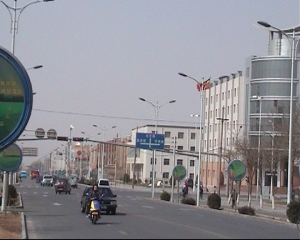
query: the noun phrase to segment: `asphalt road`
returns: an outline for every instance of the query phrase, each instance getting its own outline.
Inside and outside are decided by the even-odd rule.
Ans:
[[[77,189],[72,189],[71,195],[61,194],[55,194],[54,187],[42,187],[33,180],[26,179],[17,187],[23,198],[24,210],[26,218],[29,239],[93,239],[97,238],[112,239],[186,239],[233,239],[237,238],[248,239],[299,239],[299,233],[295,225],[287,223],[268,220],[217,210],[198,208],[194,206],[185,205],[167,202],[150,198],[149,193],[136,191],[129,189],[112,188],[113,192],[117,195],[118,206],[116,215],[107,215],[104,213],[96,225],[93,225],[80,210],[80,198],[84,188],[82,185]]]

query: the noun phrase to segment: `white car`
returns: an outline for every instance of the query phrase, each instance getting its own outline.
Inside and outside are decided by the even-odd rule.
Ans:
[[[41,186],[53,186],[53,176],[51,175],[44,175],[42,180],[41,182]]]
[[[98,187],[103,186],[109,186],[110,184],[109,185],[109,180],[107,179],[99,179],[98,182]]]

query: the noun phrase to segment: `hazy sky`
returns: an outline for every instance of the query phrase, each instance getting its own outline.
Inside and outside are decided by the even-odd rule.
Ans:
[[[225,75],[245,70],[245,59],[251,55],[267,55],[268,33],[264,28],[254,26],[259,20],[268,22],[281,29],[298,25],[300,4],[299,0],[140,0],[56,0],[52,2],[31,4],[20,15],[14,53],[26,68],[42,64],[43,68],[28,71],[35,94],[31,117],[26,129],[42,128],[46,131],[54,128],[59,136],[69,136],[70,123],[74,126],[72,136],[81,137],[83,131],[99,140],[104,139],[96,134],[102,130],[94,128],[93,123],[105,129],[115,125],[116,129],[109,129],[105,134],[105,141],[118,135],[122,137],[131,134],[131,129],[137,126],[155,123],[154,107],[148,103],[140,101],[139,96],[157,105],[176,99],[176,103],[163,105],[159,112],[159,124],[195,125],[195,119],[189,115],[199,113],[199,93],[194,82],[190,79],[179,76],[179,71],[200,80],[209,76],[213,79]],[[11,51],[12,34],[10,30],[11,19],[8,11],[4,5],[0,2],[0,45]],[[54,140],[23,142],[23,147],[38,147],[39,157],[24,157],[23,163],[27,164],[43,157],[54,149],[66,143]],[[17,6],[22,7],[33,1],[17,0]],[[14,0],[2,0],[13,8]],[[25,132],[30,135],[35,132]]]

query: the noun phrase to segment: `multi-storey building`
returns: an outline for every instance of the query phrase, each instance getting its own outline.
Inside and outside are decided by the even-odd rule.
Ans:
[[[222,186],[226,177],[227,160],[225,152],[233,149],[235,140],[239,137],[240,131],[244,127],[245,111],[244,79],[240,70],[238,73],[225,76],[210,81],[210,87],[204,91],[203,112],[204,116],[202,126],[201,155],[201,166],[200,179],[203,184],[209,188],[218,185],[219,176],[223,179],[221,182]],[[200,133],[199,131],[200,127],[190,126],[177,126],[157,125],[157,133],[161,133],[165,135],[165,149],[175,149],[179,151],[194,153],[196,156],[199,149],[198,141]],[[163,180],[164,184],[169,182],[174,166],[179,165],[185,166],[187,173],[187,177],[194,179],[197,175],[197,165],[199,161],[197,157],[175,154],[156,152],[155,175],[155,180]],[[151,151],[138,148],[135,167],[135,173],[137,178],[143,181],[152,179],[152,167],[153,157]],[[138,132],[154,133],[155,128],[154,124],[138,127]],[[127,162],[128,168],[132,178],[133,172],[134,154],[128,153]],[[132,143],[135,144],[135,137],[137,129],[132,129]],[[221,131],[223,128],[222,141],[221,140]]]

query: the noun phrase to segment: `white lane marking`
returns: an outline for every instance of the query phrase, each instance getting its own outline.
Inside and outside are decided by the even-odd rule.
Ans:
[[[53,203],[53,205],[54,205],[58,206],[63,204],[58,203]]]
[[[121,234],[126,235],[127,235],[127,233],[123,231],[119,231]]]
[[[34,192],[34,194],[37,194],[37,192]]]
[[[178,210],[187,211],[195,211],[195,209],[191,209],[181,208]]]
[[[150,206],[141,206],[144,208],[154,209],[154,207]]]

